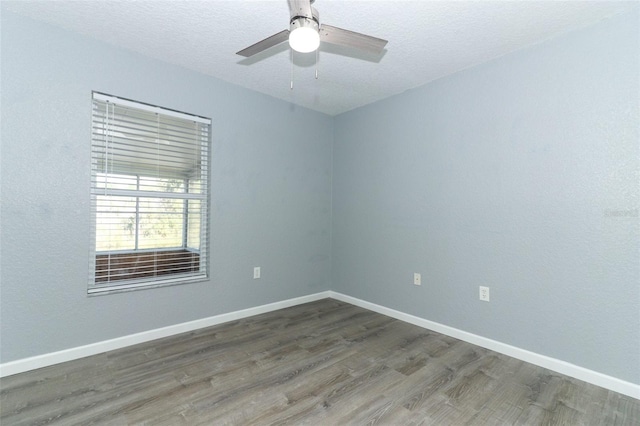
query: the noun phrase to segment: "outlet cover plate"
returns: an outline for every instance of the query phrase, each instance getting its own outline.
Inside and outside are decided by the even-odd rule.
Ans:
[[[414,273],[414,282],[413,280],[414,285],[420,286],[421,284],[421,274],[419,273]]]
[[[254,267],[253,270],[253,279],[259,279],[261,276],[261,267]]]
[[[479,299],[482,301],[490,302],[490,291],[489,287],[483,286],[479,286]]]

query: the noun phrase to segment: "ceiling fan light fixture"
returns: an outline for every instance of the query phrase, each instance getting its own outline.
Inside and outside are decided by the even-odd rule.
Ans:
[[[318,28],[318,24],[315,20],[304,17],[298,17],[291,21],[289,40],[290,47],[298,52],[307,53],[317,50],[320,44],[320,38]]]
[[[359,50],[380,56],[384,51],[387,40],[382,39],[324,24],[320,32],[320,14],[312,5],[315,0],[288,0],[290,14],[289,29],[285,29],[237,52],[238,55],[248,58],[272,48],[288,40],[291,50],[305,53],[317,51],[321,42]]]

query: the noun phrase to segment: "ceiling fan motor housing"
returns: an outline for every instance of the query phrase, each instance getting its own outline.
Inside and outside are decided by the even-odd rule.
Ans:
[[[306,17],[296,17],[291,21],[290,26],[290,32],[292,32],[296,29],[301,28],[311,28],[317,32],[319,31],[319,27],[318,23],[315,19],[311,19]]]
[[[308,27],[314,29],[317,33],[319,30],[319,12],[315,8],[311,7],[312,16],[308,16],[297,14],[291,17],[290,24],[290,31],[292,32],[298,28]]]

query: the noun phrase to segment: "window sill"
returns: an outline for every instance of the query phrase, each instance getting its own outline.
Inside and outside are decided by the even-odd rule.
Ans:
[[[151,289],[164,287],[203,282],[208,280],[208,277],[205,273],[200,275],[191,275],[184,277],[176,277],[165,279],[149,281],[135,282],[130,281],[114,285],[107,285],[93,286],[89,287],[87,294],[90,296],[98,296],[119,293],[141,290]]]

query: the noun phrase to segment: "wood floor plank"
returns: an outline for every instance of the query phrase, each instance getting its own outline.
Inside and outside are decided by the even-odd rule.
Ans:
[[[640,425],[640,401],[398,320],[338,301],[326,299],[186,333],[0,379],[0,424],[4,425],[270,425],[274,424],[305,425],[548,425]]]

